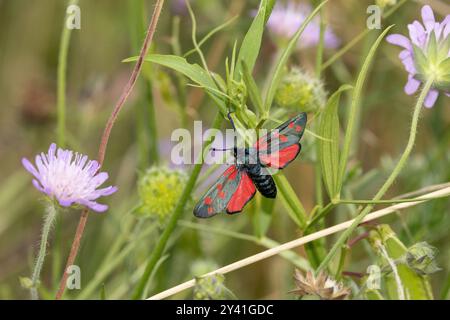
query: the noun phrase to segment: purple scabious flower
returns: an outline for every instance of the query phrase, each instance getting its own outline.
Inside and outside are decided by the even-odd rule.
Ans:
[[[387,41],[392,44],[400,46],[404,49],[400,52],[399,56],[408,74],[408,80],[405,86],[404,90],[406,94],[411,95],[417,91],[421,83],[425,82],[432,77],[434,79],[432,88],[425,99],[424,105],[429,108],[433,107],[439,95],[439,90],[441,90],[448,96],[450,96],[450,35],[450,15],[447,15],[442,22],[436,22],[432,8],[427,5],[422,7],[421,13],[423,24],[416,20],[412,23],[408,25],[409,33],[409,38],[400,34],[392,34],[387,37]]]
[[[267,25],[271,33],[275,36],[288,39],[292,37],[313,10],[310,5],[306,3],[302,4],[293,1],[289,1],[284,5],[278,2],[274,7],[269,19]],[[312,19],[303,32],[297,46],[300,49],[312,47],[318,45],[320,38],[320,21],[317,17]],[[340,41],[330,28],[326,28],[324,34],[324,46],[327,48],[335,48],[339,46]]]
[[[104,188],[96,189],[108,179],[108,174],[105,172],[96,173],[100,167],[98,162],[94,160],[88,160],[87,156],[68,150],[58,149],[54,143],[50,145],[47,155],[43,153],[36,156],[35,162],[36,167],[26,158],[22,158],[22,163],[26,170],[30,172],[35,178],[32,182],[35,187],[40,191],[57,200],[61,206],[68,207],[74,204],[85,206],[97,212],[102,212],[107,210],[108,206],[103,204],[98,204],[95,200],[102,196],[107,196],[112,194],[118,190],[115,186],[111,186]]]

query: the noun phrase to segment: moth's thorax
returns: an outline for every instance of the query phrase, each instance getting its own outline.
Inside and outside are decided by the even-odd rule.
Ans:
[[[245,166],[252,165],[256,165],[260,164],[258,156],[258,151],[257,149],[252,147],[248,148],[236,148],[235,146],[234,151],[234,155],[236,164]]]

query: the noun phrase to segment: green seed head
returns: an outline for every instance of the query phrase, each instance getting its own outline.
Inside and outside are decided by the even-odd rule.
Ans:
[[[275,99],[276,104],[280,107],[297,111],[308,112],[313,112],[323,108],[326,102],[326,94],[321,81],[311,76],[297,68],[293,68],[290,72],[286,74],[276,92]]]
[[[221,274],[214,274],[214,275],[203,277],[196,277],[196,284],[194,288],[194,300],[222,300],[228,298],[227,290],[224,285],[225,277]]]
[[[152,217],[156,218],[163,223],[170,215],[173,211],[180,197],[187,182],[188,177],[183,171],[171,169],[165,166],[156,166],[147,170],[138,183],[138,191],[142,205],[142,206],[138,213],[139,217]]]

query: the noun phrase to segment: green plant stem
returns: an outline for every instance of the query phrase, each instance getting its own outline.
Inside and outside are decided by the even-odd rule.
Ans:
[[[317,50],[315,71],[317,79],[321,79],[321,74],[323,59],[324,38],[324,34],[326,26],[324,9],[323,6],[320,10],[320,33],[319,44]],[[316,201],[318,205],[322,207],[323,205],[322,180],[322,176],[321,167],[319,159],[320,149],[320,144],[316,144],[315,153],[316,151],[316,161],[314,166],[315,178],[315,185]]]
[[[320,34],[318,48],[317,46],[316,58],[315,73],[317,78],[320,79],[321,75],[323,60],[324,39],[324,35],[326,27],[325,14],[324,10],[322,7],[320,10]]]
[[[350,153],[350,150],[356,126],[357,119],[359,112],[363,87],[366,80],[371,63],[375,55],[376,51],[382,40],[387,33],[392,27],[391,25],[385,29],[372,46],[367,55],[357,78],[354,88],[349,110],[347,125],[346,130],[343,147],[340,156],[338,179],[338,181],[344,181],[345,174]],[[342,188],[339,185],[339,190]]]
[[[57,76],[57,142],[60,147],[65,147],[66,139],[65,140],[66,132],[66,84],[67,62],[68,51],[70,42],[70,38],[72,29],[66,27],[66,17],[63,23],[63,29],[61,35],[59,51],[58,57]],[[69,0],[68,6],[78,4],[78,0]]]
[[[199,56],[201,60],[203,67],[207,72],[210,77],[210,74],[208,66],[205,58],[203,54],[197,41],[196,35],[197,25],[196,19],[191,7],[189,1],[185,1],[192,21],[192,33],[191,33],[193,45]]]
[[[32,300],[38,300],[38,289],[40,276],[46,255],[46,251],[49,234],[54,223],[56,217],[57,211],[53,203],[49,203],[46,209],[46,214],[43,225],[42,229],[41,240],[38,254],[33,271],[31,281],[32,286],[30,288]]]
[[[161,257],[168,241],[176,226],[179,219],[183,213],[186,204],[195,186],[198,177],[203,165],[203,161],[200,161],[194,167],[192,172],[180,198],[174,211],[151,255],[143,274],[136,288],[132,297],[134,299],[141,299],[150,277],[158,261]],[[217,129],[223,121],[222,115],[218,112],[211,128]],[[206,150],[213,140],[204,142],[203,150]],[[199,156],[203,159],[203,154]]]
[[[429,79],[424,85],[420,95],[414,108],[408,142],[403,153],[391,174],[373,198],[374,202],[380,200],[396,179],[404,167],[409,157],[414,146],[415,140],[416,139],[418,123],[421,111],[426,97],[433,83],[433,79]],[[338,239],[328,254],[322,262],[316,271],[317,273],[327,267],[331,260],[355,229],[362,221],[367,214],[373,209],[373,205],[367,205],[355,219],[349,228],[345,230],[341,236]]]

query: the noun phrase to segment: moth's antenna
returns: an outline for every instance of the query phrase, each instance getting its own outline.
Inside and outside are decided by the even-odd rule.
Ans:
[[[236,129],[236,128],[233,120],[231,116],[232,111],[231,113],[230,111],[227,115],[227,116],[229,119],[232,126],[235,131]]]
[[[211,148],[211,151],[228,151],[232,149],[233,148],[218,149],[220,148]]]

